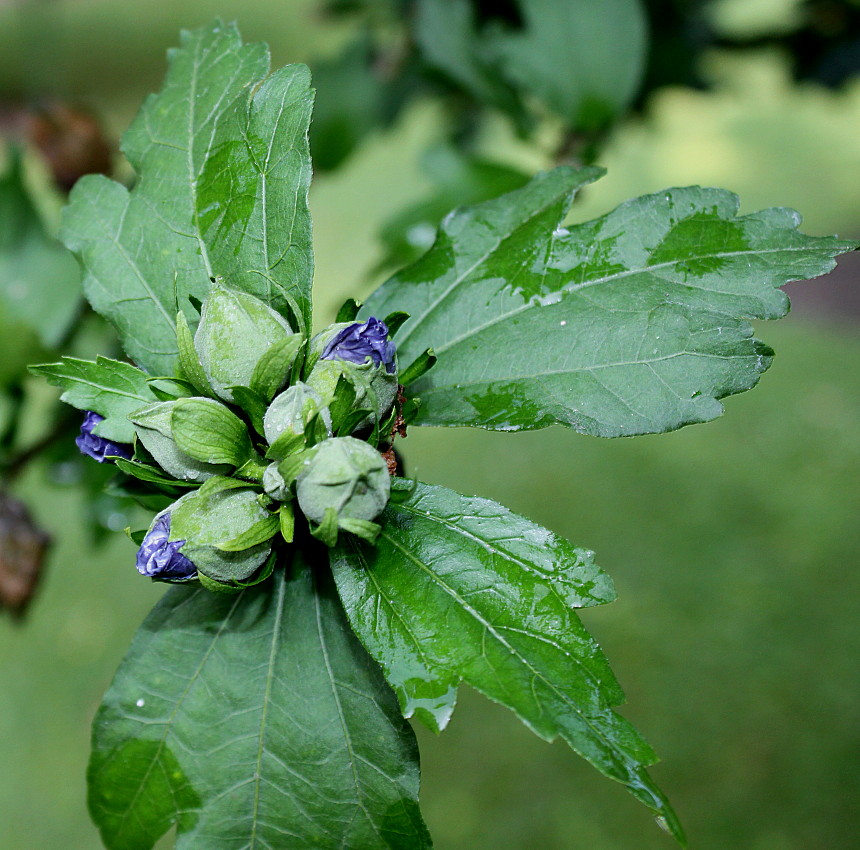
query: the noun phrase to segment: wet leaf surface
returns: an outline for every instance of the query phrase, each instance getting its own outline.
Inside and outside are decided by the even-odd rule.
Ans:
[[[415,741],[379,671],[352,635],[323,566],[312,567],[297,558],[289,575],[279,568],[270,581],[232,597],[183,587],[170,590],[141,627],[96,717],[89,775],[91,811],[109,850],[149,849],[175,821],[178,850],[290,848],[427,848],[431,842],[418,811],[418,759]]]
[[[657,758],[635,729],[612,708],[623,701],[623,694],[599,648],[572,609],[611,601],[615,595],[608,577],[593,563],[593,553],[575,547],[546,530],[488,500],[464,497],[444,488],[419,484],[411,498],[392,501],[380,520],[384,526],[374,547],[352,541],[342,544],[333,558],[335,580],[352,626],[397,693],[405,716],[414,716],[436,730],[444,728],[453,712],[459,683],[464,681],[490,698],[512,709],[529,728],[547,741],[561,736],[573,749],[647,805],[682,842],[684,835],[670,805],[644,769]]]
[[[771,363],[773,351],[754,337],[748,318],[775,319],[788,312],[788,298],[778,287],[792,280],[814,277],[832,269],[835,256],[855,247],[852,242],[806,236],[798,232],[799,215],[779,208],[739,217],[737,197],[721,189],[678,188],[628,201],[601,219],[568,227],[561,226],[576,190],[600,175],[599,169],[560,169],[536,176],[526,188],[452,214],[443,223],[435,244],[423,258],[389,280],[365,303],[361,315],[385,315],[395,308],[411,313],[397,338],[400,362],[409,362],[431,346],[439,359],[435,367],[409,389],[422,400],[417,425],[470,425],[499,430],[536,429],[560,422],[584,433],[608,437],[663,432],[717,417],[723,410],[720,398],[752,388]]]

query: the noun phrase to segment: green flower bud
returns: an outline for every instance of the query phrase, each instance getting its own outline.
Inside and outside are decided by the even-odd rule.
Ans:
[[[390,478],[387,465],[381,455],[367,443],[351,437],[328,439],[317,446],[315,453],[297,479],[297,496],[300,508],[308,519],[319,524],[324,522],[327,512],[334,511],[338,520],[347,519],[370,521],[377,517],[386,506],[390,493]]]
[[[324,330],[311,341],[309,362],[312,368],[306,380],[308,384],[320,394],[329,406],[333,405],[339,380],[344,376],[354,388],[355,396],[351,410],[368,409],[372,414],[354,426],[356,430],[373,424],[375,417],[381,420],[389,412],[397,397],[398,379],[393,344],[384,340],[385,323],[375,321],[373,340],[364,340],[361,333],[364,326],[353,323],[337,323]],[[338,344],[346,336],[346,342]],[[335,422],[335,429],[341,423]]]
[[[188,481],[202,482],[214,476],[231,472],[232,465],[228,463],[212,463],[194,457],[179,447],[173,433],[172,414],[177,402],[159,402],[145,407],[129,415],[129,419],[134,423],[137,436],[140,441],[162,468],[175,478]]]
[[[269,465],[263,473],[262,484],[265,493],[278,502],[286,502],[292,498],[288,483],[277,467],[280,465],[276,462]]]
[[[218,396],[228,401],[233,401],[231,386],[250,386],[256,366],[273,346],[294,333],[286,320],[264,302],[248,294],[216,284],[203,303],[200,322],[193,340],[202,366],[211,387]]]
[[[272,538],[279,530],[279,517],[264,508],[258,494],[243,482],[221,477],[210,478],[200,489],[183,496],[169,508],[170,520],[170,540],[184,540],[179,552],[195,565],[199,574],[213,581],[227,584],[247,581],[263,564],[271,552]]]
[[[331,433],[331,419],[321,395],[307,384],[300,380],[275,397],[264,416],[264,435],[271,446],[285,433],[295,437],[303,436],[307,426],[314,416],[320,415],[329,433]]]

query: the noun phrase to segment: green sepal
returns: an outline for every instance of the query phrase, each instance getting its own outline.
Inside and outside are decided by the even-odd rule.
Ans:
[[[266,403],[270,402],[289,380],[292,366],[304,340],[302,334],[294,334],[273,343],[262,356],[255,367],[250,379],[249,385],[250,389],[259,395]]]
[[[321,416],[326,424],[326,428],[330,432],[330,417],[323,397],[304,382],[299,381],[278,395],[269,406],[264,417],[264,434],[271,446],[275,446],[284,434],[299,436],[305,435],[309,426],[317,416]]]
[[[437,362],[437,358],[432,348],[428,348],[421,354],[405,369],[400,374],[399,378],[400,382],[403,386],[407,386],[417,380],[430,370]]]
[[[353,298],[348,298],[339,309],[336,316],[335,322],[339,324],[342,323],[349,323],[354,321],[363,303]]]
[[[176,329],[179,365],[182,375],[195,390],[195,394],[200,396],[211,397],[213,393],[206,374],[201,363],[194,345],[194,338],[184,313],[178,312],[176,320]]]
[[[281,505],[278,511],[278,515],[281,535],[286,543],[292,543],[294,539],[295,529],[295,518],[294,507],[291,502],[286,502]]]
[[[221,582],[210,578],[204,574],[198,572],[196,579],[203,588],[212,592],[224,594],[235,594],[240,592],[244,588],[236,584]]]
[[[216,283],[203,303],[200,323],[194,338],[194,345],[209,383],[217,395],[227,401],[233,401],[233,395],[229,388],[236,385],[253,387],[252,378],[259,363],[273,347],[294,333],[287,321],[270,306],[254,296]],[[286,369],[282,376],[282,384],[286,379]],[[262,367],[263,371],[270,369],[270,365]]]
[[[266,457],[276,461],[284,460],[305,445],[305,438],[303,434],[294,434],[286,430],[271,444],[266,453]]]
[[[395,311],[388,314],[384,320],[384,323],[388,330],[388,336],[392,340],[397,332],[410,317],[409,313],[402,311]]]
[[[215,465],[199,461],[180,449],[173,436],[172,421],[172,409],[179,401],[153,403],[128,415],[134,425],[139,440],[157,463],[168,473],[178,479],[189,481],[201,482],[214,475],[229,472],[231,465],[225,464]]]
[[[222,477],[213,477],[198,490],[182,497],[170,509],[170,540],[185,540],[180,551],[196,565],[199,574],[220,582],[234,582],[248,579],[263,563],[271,551],[270,538],[278,531],[278,520],[259,504],[256,491],[245,483]],[[249,545],[242,549],[235,548],[242,544],[245,534]]]
[[[242,420],[220,403],[212,399],[192,398],[174,401],[171,416],[172,433],[178,447],[192,458],[210,464],[228,464],[238,468],[254,454],[246,427]]]
[[[154,396],[160,401],[172,401],[181,398],[193,397],[197,393],[196,389],[190,382],[179,378],[155,377],[147,379],[150,389]]]
[[[233,396],[233,402],[247,414],[253,428],[260,436],[264,436],[264,418],[266,410],[266,405],[260,396],[248,387],[236,386],[230,386],[230,390]]]
[[[118,458],[113,462],[120,471],[141,481],[169,487],[189,488],[198,486],[193,482],[180,480],[166,475],[158,469],[135,460],[128,460],[124,458]]]
[[[405,400],[401,407],[401,415],[403,420],[403,424],[407,426],[413,423],[419,414],[421,406],[421,399],[417,397],[413,397]]]
[[[241,466],[237,468],[234,474],[238,477],[256,483],[260,483],[262,479],[268,464],[254,452],[250,458]]]
[[[350,436],[366,424],[373,416],[373,411],[365,409],[361,409],[350,412],[342,422],[337,432],[337,436]]]
[[[131,540],[135,545],[140,546],[145,538],[147,533],[147,529],[142,529],[134,531],[131,530],[131,527],[125,527],[124,532],[130,541]]]
[[[338,521],[336,509],[330,507],[326,509],[321,523],[314,528],[311,528],[311,534],[330,548],[335,546],[337,542],[338,532]]]
[[[298,477],[304,469],[311,461],[317,452],[319,445],[312,448],[293,454],[286,458],[279,464],[278,469],[284,479],[286,486],[290,486]]]
[[[246,531],[229,540],[216,544],[216,548],[225,552],[237,552],[246,550],[269,540],[278,533],[280,527],[279,518],[275,515],[270,515],[257,523]]]
[[[339,527],[343,530],[355,535],[371,543],[375,542],[381,530],[381,526],[375,522],[347,517],[339,519]]]

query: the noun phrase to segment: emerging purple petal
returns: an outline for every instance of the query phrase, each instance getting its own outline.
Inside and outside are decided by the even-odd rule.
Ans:
[[[396,370],[395,357],[396,348],[394,343],[388,339],[388,329],[385,323],[371,316],[365,324],[354,323],[338,332],[327,344],[321,356],[322,359],[340,359],[361,365],[370,357],[375,366],[384,366],[389,375]]]
[[[120,457],[128,460],[132,458],[132,445],[114,442],[94,434],[93,430],[100,422],[104,421],[104,417],[92,411],[88,411],[81,426],[80,434],[75,441],[81,452],[102,463],[113,458]]]
[[[170,513],[163,513],[156,521],[144,539],[137,554],[136,568],[142,575],[160,578],[184,579],[193,577],[197,571],[195,565],[178,550],[185,544],[185,540],[169,541],[170,521]]]

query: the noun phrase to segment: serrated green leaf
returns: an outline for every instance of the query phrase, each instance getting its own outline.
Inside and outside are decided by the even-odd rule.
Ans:
[[[72,255],[57,241],[49,236],[24,184],[22,163],[18,155],[13,154],[10,167],[0,180],[0,298],[9,316],[35,331],[44,347],[52,348],[60,343],[78,312],[81,302],[80,270]]]
[[[780,318],[788,309],[788,297],[778,288],[789,281],[817,276],[833,269],[835,256],[856,246],[850,241],[805,236],[796,230],[800,217],[791,210],[774,209],[739,217],[737,197],[721,189],[674,189],[628,201],[601,219],[561,228],[575,188],[597,177],[598,170],[561,168],[537,176],[526,188],[449,216],[434,247],[417,263],[391,278],[367,301],[361,315],[382,315],[396,307],[412,314],[397,339],[399,362],[409,362],[431,345],[439,359],[435,367],[409,389],[423,400],[416,423],[428,425],[470,425],[499,430],[536,429],[560,422],[581,432],[606,437],[662,432],[713,419],[723,411],[719,399],[751,388],[770,364],[772,351],[754,337],[747,318]]]
[[[572,609],[611,601],[615,595],[609,578],[593,563],[593,553],[578,549],[544,529],[488,500],[464,497],[444,488],[419,484],[409,499],[391,501],[379,521],[383,527],[374,547],[352,539],[338,545],[332,560],[335,580],[351,624],[396,691],[405,716],[419,718],[433,729],[443,729],[454,710],[457,687],[462,680],[492,699],[512,709],[529,728],[548,741],[559,736],[606,775],[618,781],[669,825],[679,840],[683,835],[669,804],[644,769],[657,758],[633,727],[612,710],[624,697],[600,649],[581,624]]]
[[[101,176],[87,176],[77,183],[64,217],[63,239],[81,258],[85,271],[84,288],[94,308],[117,326],[128,354],[150,373],[172,374],[176,358],[175,313],[181,309],[192,322],[196,321],[190,297],[203,301],[214,278],[221,277],[231,287],[257,296],[282,312],[293,298],[309,325],[312,269],[310,218],[306,201],[311,172],[307,136],[312,100],[308,70],[303,66],[286,66],[270,76],[268,52],[264,44],[242,45],[236,26],[218,23],[182,34],[181,46],[169,53],[169,68],[163,91],[149,98],[123,139],[123,150],[140,177],[132,191]]]
[[[149,850],[174,821],[178,825],[177,850],[231,850],[238,847],[332,850],[344,848],[422,850],[432,845],[417,808],[418,780],[417,750],[412,732],[400,718],[395,701],[375,665],[351,634],[325,571],[298,562],[287,579],[282,566],[266,584],[229,596],[185,588],[171,588],[138,632],[96,717],[89,775],[89,806],[108,850]]]
[[[642,4],[636,0],[518,0],[525,23],[521,29],[493,34],[489,41],[489,51],[499,57],[502,68],[511,80],[566,120],[574,129],[589,131],[598,130],[617,116],[635,95],[644,69],[647,45],[647,20]]]
[[[64,356],[61,362],[30,367],[30,371],[47,379],[50,383],[63,389],[61,400],[83,411],[93,411],[106,418],[92,430],[98,435],[110,440],[122,443],[132,443],[136,429],[127,417],[131,413],[157,400],[148,382],[148,376],[130,364],[98,356],[95,362]]]

